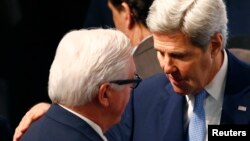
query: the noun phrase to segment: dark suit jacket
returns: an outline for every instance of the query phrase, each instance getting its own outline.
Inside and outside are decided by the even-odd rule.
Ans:
[[[135,90],[133,95],[131,95],[131,99],[119,125],[113,127],[107,134],[109,141],[157,141],[185,141],[184,127],[184,123],[183,119],[184,115],[184,106],[186,102],[185,96],[182,96],[175,93],[170,83],[164,74],[160,74],[143,81]],[[242,62],[227,51],[228,55],[228,70],[226,78],[226,84],[221,120],[221,124],[250,124],[250,76],[250,66]],[[248,110],[244,112],[238,110],[238,105],[242,105],[246,106]]]
[[[12,137],[12,133],[11,130],[10,125],[7,119],[1,116],[0,117],[0,141],[11,141]]]
[[[48,111],[44,116],[33,123],[28,129],[22,137],[20,141],[103,141],[101,137],[97,134],[97,132],[92,129],[85,121],[73,114],[56,104],[52,104],[52,105]]]
[[[137,72],[143,79],[146,78],[147,78],[155,74],[162,72],[162,69],[160,68],[159,61],[158,62],[156,51],[153,46],[153,37],[149,37],[149,38],[139,44],[136,50],[133,55],[137,71]]]

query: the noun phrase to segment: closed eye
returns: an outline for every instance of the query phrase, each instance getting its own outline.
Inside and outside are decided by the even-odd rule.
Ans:
[[[187,54],[176,52],[172,52],[174,53],[170,53],[169,56],[171,56],[173,58],[180,59],[184,59],[187,55]]]

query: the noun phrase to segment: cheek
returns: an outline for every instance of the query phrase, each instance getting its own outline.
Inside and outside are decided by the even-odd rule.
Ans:
[[[124,92],[123,94],[122,101],[122,105],[121,105],[123,108],[123,110],[126,106],[130,98],[131,92],[131,88],[127,88]]]
[[[212,60],[210,56],[206,54],[206,56],[204,56],[200,62],[201,69],[205,70],[209,70],[210,66],[213,64]]]
[[[116,94],[116,98],[112,100],[110,108],[110,115],[112,119],[112,120],[114,123],[118,123],[119,122],[124,111],[126,107],[128,99],[129,99],[129,98],[128,94],[127,96],[125,92],[120,92],[122,93],[114,93]],[[124,91],[123,89],[122,91]]]
[[[210,57],[207,57],[203,59],[203,61],[204,63],[201,62],[200,65],[201,66],[200,69],[202,74],[202,78],[201,76],[203,83],[202,81],[203,85],[206,85],[208,82],[209,81],[212,79],[214,70],[212,69],[214,68],[213,65],[215,64]]]
[[[203,73],[200,68],[200,66],[197,62],[193,61],[195,62],[186,62],[178,63],[177,67],[182,79],[184,79],[189,86],[193,88],[193,87],[197,87],[198,84],[199,86],[200,80],[198,80],[202,77],[202,73]]]
[[[117,106],[116,105],[116,110],[120,112],[118,113],[122,113],[124,110],[128,102],[130,97],[131,90],[128,86],[127,88],[121,90],[121,93],[119,93],[117,99],[116,97],[116,101],[113,102],[115,102]]]
[[[123,26],[124,22],[122,21],[121,16],[119,13],[115,12],[113,15],[113,21],[116,29],[117,29],[123,32]]]
[[[129,87],[130,90],[126,90],[126,93],[124,90],[124,94],[123,92],[121,98],[119,102],[120,102],[118,110],[120,114],[124,113],[126,107],[130,98],[131,92],[131,90]]]
[[[116,18],[113,16],[113,21],[116,29],[120,30],[119,24]]]
[[[115,26],[119,31],[120,29],[119,16],[116,12],[113,12],[113,21]]]
[[[165,67],[164,66],[164,59],[162,55],[158,52],[157,53],[157,58],[159,62],[161,68]]]
[[[195,61],[188,63],[183,63],[182,66],[179,66],[182,77],[184,77],[184,79],[188,80],[189,83],[192,87],[197,88],[202,87],[200,86],[204,85],[204,81],[207,77],[208,72],[207,74],[209,68],[208,67],[208,63],[210,63],[202,59],[198,59],[198,57]]]

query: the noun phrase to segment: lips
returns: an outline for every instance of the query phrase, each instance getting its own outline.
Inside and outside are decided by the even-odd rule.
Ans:
[[[174,77],[170,75],[168,75],[168,77],[171,83],[178,86],[179,84],[179,86],[185,82],[179,77]]]

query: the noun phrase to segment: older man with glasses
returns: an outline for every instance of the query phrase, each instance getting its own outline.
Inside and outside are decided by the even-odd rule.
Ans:
[[[132,49],[129,40],[122,32],[110,29],[95,29],[87,30],[83,29],[81,30],[75,30],[71,31],[64,36],[58,46],[55,57],[50,69],[49,81],[48,86],[49,94],[52,104],[46,114],[32,124],[25,133],[20,140],[25,141],[31,140],[35,141],[42,140],[57,140],[64,141],[68,140],[75,141],[89,140],[100,141],[107,141],[107,140],[103,133],[105,132],[115,124],[119,123],[122,114],[129,100],[131,91],[138,86],[142,79],[136,74],[136,70],[132,54]]]

